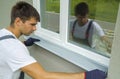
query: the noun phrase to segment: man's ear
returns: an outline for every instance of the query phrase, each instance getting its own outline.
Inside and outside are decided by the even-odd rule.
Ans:
[[[23,23],[21,19],[18,17],[15,19],[15,25],[17,26],[21,26],[22,22]]]

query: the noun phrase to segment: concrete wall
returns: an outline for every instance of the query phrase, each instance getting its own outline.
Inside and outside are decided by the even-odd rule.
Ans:
[[[4,27],[7,27],[10,23],[10,14],[12,6],[18,1],[25,1],[30,3],[31,4],[32,4],[32,0],[0,0],[0,29]]]
[[[60,57],[57,56],[51,52],[50,52],[47,50],[36,45],[34,45],[28,48],[30,52],[31,55],[42,65],[45,70],[53,72],[81,72],[85,71],[85,70],[69,62],[65,60]],[[25,78],[26,79],[32,79],[30,77],[26,75]]]

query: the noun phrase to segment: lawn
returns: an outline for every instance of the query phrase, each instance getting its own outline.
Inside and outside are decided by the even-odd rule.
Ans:
[[[76,4],[83,1],[87,3],[88,3],[90,10],[89,16],[90,18],[100,20],[110,22],[114,22],[112,23],[116,22],[116,21],[118,10],[120,0],[70,0],[70,4],[71,2],[70,7],[70,14],[73,15],[74,15],[74,8]],[[49,11],[53,11],[57,13],[61,12],[60,11],[60,0],[46,0],[46,10]]]

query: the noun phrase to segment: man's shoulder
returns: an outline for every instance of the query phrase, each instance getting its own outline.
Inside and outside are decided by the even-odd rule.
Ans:
[[[71,28],[74,24],[76,20],[77,19],[70,19],[69,21],[70,23]]]

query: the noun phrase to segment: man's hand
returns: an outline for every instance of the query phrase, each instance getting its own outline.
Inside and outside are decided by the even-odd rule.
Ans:
[[[85,78],[86,77],[85,79],[106,79],[107,75],[106,73],[100,70],[96,69],[95,70],[89,71],[88,71],[84,74],[86,74]]]
[[[32,37],[29,38],[25,41],[24,42],[25,45],[27,46],[31,46],[35,43],[33,42],[39,42],[41,40],[34,38],[30,38]]]

